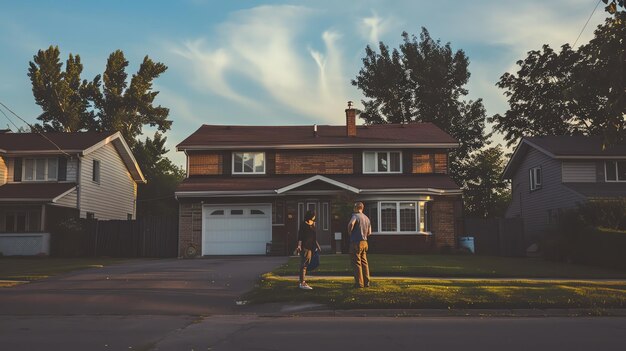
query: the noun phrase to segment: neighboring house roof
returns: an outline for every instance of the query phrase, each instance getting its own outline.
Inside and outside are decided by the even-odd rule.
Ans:
[[[613,145],[603,149],[604,139],[600,136],[544,136],[542,137],[526,137],[522,139],[516,148],[503,173],[502,178],[507,179],[511,179],[516,169],[523,160],[525,155],[531,147],[554,159],[626,159],[626,144]]]
[[[363,126],[357,126],[357,134],[353,137],[346,136],[346,125],[339,126],[319,125],[315,134],[313,126],[238,126],[216,125],[203,125],[190,136],[177,145],[177,151],[189,150],[249,149],[268,148],[336,148],[359,147],[415,147],[438,148],[455,148],[459,146],[456,140],[432,123],[415,123],[413,124],[387,124]]]
[[[285,193],[292,190],[306,189],[307,184],[318,182],[325,183],[331,187],[341,188],[356,193],[413,193],[418,192],[435,195],[440,194],[461,194],[460,187],[446,174],[417,174],[415,175],[309,175],[290,176],[252,177],[213,176],[187,178],[177,187],[176,194],[177,198],[186,197],[246,195],[273,195]]]
[[[626,197],[626,184],[617,182],[613,183],[609,182],[604,183],[564,183],[563,185],[568,188],[575,192],[580,194],[587,198],[598,199],[603,198]]]
[[[137,163],[135,158],[120,132],[74,132],[70,133],[60,132],[48,132],[44,133],[0,133],[0,153],[12,157],[46,155],[61,155],[65,154],[85,156],[92,152],[109,143],[113,144],[130,173],[134,181],[145,183],[145,179],[143,174]]]
[[[77,185],[76,183],[11,183],[0,186],[0,202],[55,202],[75,189]]]

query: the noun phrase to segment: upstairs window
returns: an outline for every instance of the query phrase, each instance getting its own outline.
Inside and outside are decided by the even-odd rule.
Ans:
[[[605,176],[606,174],[605,180],[608,182],[619,182],[626,181],[626,161],[605,161]]]
[[[92,180],[93,182],[100,183],[100,161],[98,160],[93,160],[92,169]]]
[[[401,152],[397,151],[386,151],[382,152],[363,152],[363,173],[401,173],[402,165],[402,161]]]
[[[530,183],[529,181],[531,191],[541,189],[542,183],[542,176],[541,167],[534,167],[529,170]]]
[[[58,158],[25,158],[23,164],[23,181],[56,181],[58,178]]]
[[[233,152],[233,167],[232,174],[265,174],[265,152]]]

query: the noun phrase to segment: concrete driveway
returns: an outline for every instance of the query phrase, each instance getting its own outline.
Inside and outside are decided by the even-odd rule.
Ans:
[[[0,289],[0,315],[169,315],[187,315],[240,314],[246,307],[235,304],[238,297],[252,288],[260,275],[287,261],[287,257],[241,256],[239,257],[217,257],[188,260],[169,259],[159,260],[140,260],[98,269],[84,270],[6,289]]]

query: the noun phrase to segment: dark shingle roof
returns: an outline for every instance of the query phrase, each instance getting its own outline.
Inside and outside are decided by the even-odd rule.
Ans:
[[[55,198],[76,187],[77,183],[11,183],[0,186],[0,202],[5,201],[11,201],[15,200],[24,201],[29,200],[41,202],[50,202]]]
[[[542,137],[532,137],[524,138],[528,141],[558,157],[559,156],[622,156],[626,157],[626,144],[613,145],[603,149],[604,138],[600,136],[544,136]]]
[[[64,151],[81,151],[87,149],[115,133],[116,132],[77,132],[69,133],[53,132],[43,133],[45,137],[38,133],[0,133],[0,149],[9,152],[47,151],[54,151],[58,150],[55,144]]]
[[[251,145],[265,147],[300,145],[312,146],[319,145],[366,144],[452,144],[456,147],[457,141],[432,123],[417,123],[413,124],[392,124],[361,126],[357,126],[357,137],[346,137],[346,126],[340,126],[318,125],[317,137],[313,134],[313,125],[301,126],[242,126],[204,125],[176,146],[180,150],[207,147],[215,148],[233,146]]]
[[[322,175],[324,177],[361,190],[378,189],[423,189],[428,188],[442,190],[459,190],[459,186],[446,174],[416,174],[413,175]],[[313,177],[313,175],[293,176],[249,177],[216,176],[194,177],[185,179],[177,188],[176,192],[213,191],[227,192],[232,191],[273,191]]]

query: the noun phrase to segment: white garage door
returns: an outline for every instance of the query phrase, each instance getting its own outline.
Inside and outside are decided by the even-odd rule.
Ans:
[[[266,254],[266,243],[271,242],[271,205],[267,204],[257,205],[204,205],[203,210],[203,230],[202,255],[245,255]]]

